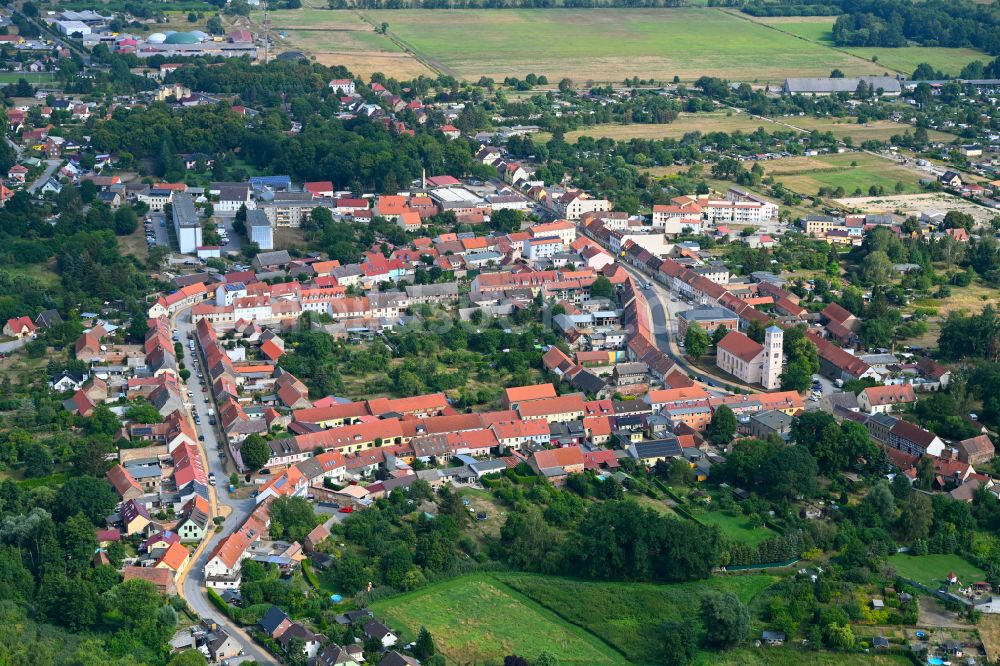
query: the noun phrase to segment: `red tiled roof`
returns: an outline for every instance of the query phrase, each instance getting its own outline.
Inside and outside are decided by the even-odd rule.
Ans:
[[[724,350],[746,362],[753,361],[763,350],[763,346],[745,335],[737,331],[731,331],[718,343],[718,350]]]

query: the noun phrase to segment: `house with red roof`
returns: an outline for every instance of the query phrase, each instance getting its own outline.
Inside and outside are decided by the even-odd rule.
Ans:
[[[911,384],[903,384],[899,385],[866,387],[858,396],[858,404],[865,411],[871,414],[878,413],[887,413],[892,411],[900,405],[910,405],[916,402],[916,397]]]
[[[3,328],[3,335],[19,339],[33,336],[38,329],[30,317],[26,316],[8,319]]]

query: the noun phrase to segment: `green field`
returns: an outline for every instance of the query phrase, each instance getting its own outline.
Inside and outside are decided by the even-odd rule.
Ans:
[[[657,631],[664,622],[697,622],[700,596],[709,589],[735,593],[743,602],[748,602],[777,579],[763,575],[716,577],[703,581],[669,585],[584,582],[560,578],[527,574],[496,574],[497,578],[544,606],[551,608],[570,621],[586,629],[620,650],[634,663],[659,663],[661,646]]]
[[[813,157],[799,157],[768,161],[762,163],[766,173],[773,176],[787,188],[804,195],[816,195],[820,187],[843,187],[847,196],[851,196],[857,187],[866,196],[871,185],[882,186],[889,195],[894,194],[897,181],[903,184],[903,193],[918,192],[920,174],[890,161],[867,153],[847,152],[849,153],[824,155]]]
[[[717,9],[688,7],[664,9],[587,9],[421,10],[369,11],[363,13],[373,23],[388,22],[390,33],[447,73],[473,80],[485,75],[496,79],[533,72],[547,75],[552,83],[565,76],[578,83],[620,81],[628,75],[669,81],[675,74],[688,81],[708,74],[736,80],[778,81],[790,75],[827,75],[835,66],[850,74],[881,73],[872,63]]]
[[[949,75],[958,75],[963,66],[974,60],[988,61],[991,57],[974,49],[912,46],[899,48],[850,47],[841,50],[866,60],[877,57],[877,66],[890,73],[897,72],[910,75],[920,63],[927,63]],[[807,20],[800,22],[789,20],[770,24],[775,29],[790,33],[824,46],[833,47],[832,29],[834,18],[823,20]]]
[[[623,664],[628,662],[619,653],[588,632],[567,622],[555,614],[486,575],[467,575],[427,586],[417,591],[377,601],[371,605],[372,610],[395,628],[403,629],[403,637],[414,640],[421,626],[426,626],[434,638],[437,649],[452,663],[480,663],[492,660],[501,661],[505,655],[517,654],[532,659],[542,652],[548,652],[556,656],[561,664]]]
[[[943,583],[949,572],[954,572],[963,585],[985,580],[986,574],[979,568],[957,555],[932,554],[921,556],[913,556],[906,554],[894,554],[888,560],[889,564],[894,567],[898,575],[918,582],[932,589],[936,589]]]
[[[777,536],[776,532],[766,527],[753,527],[747,517],[741,514],[737,514],[724,511],[713,511],[695,514],[696,518],[701,522],[707,525],[718,525],[725,536],[732,540],[754,546],[770,538]]]
[[[4,84],[17,83],[20,79],[24,79],[34,85],[52,82],[55,78],[54,74],[47,72],[40,73],[20,72],[0,72],[0,84]]]

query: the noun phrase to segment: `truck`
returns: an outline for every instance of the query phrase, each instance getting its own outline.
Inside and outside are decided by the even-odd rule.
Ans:
[[[209,408],[207,411],[208,416],[211,417],[215,416],[215,413],[213,408]]]
[[[844,380],[839,378],[834,381],[835,386],[838,388],[842,388],[844,384]]]

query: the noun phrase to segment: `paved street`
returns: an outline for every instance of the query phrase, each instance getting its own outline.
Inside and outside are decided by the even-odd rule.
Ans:
[[[728,395],[727,392],[717,387],[721,384],[740,386],[749,391],[760,392],[759,388],[749,387],[723,378],[695,367],[683,356],[676,344],[676,323],[673,317],[676,312],[693,306],[680,302],[675,303],[670,300],[676,296],[660,283],[653,282],[653,287],[641,291],[646,297],[650,314],[650,321],[656,345],[690,375],[694,376],[711,395],[718,396]],[[628,265],[621,264],[641,285],[651,281],[650,277]]]
[[[27,192],[31,194],[35,193],[55,172],[61,164],[61,160],[50,159],[46,161],[46,170],[27,188]]]
[[[0,353],[8,353],[27,345],[31,340],[30,336],[26,338],[16,339],[0,343]]]
[[[214,621],[240,640],[246,655],[263,664],[278,663],[275,659],[212,605],[203,589],[204,579],[204,568],[215,545],[225,536],[231,533],[244,522],[255,506],[253,498],[243,500],[231,498],[228,489],[228,475],[225,454],[219,454],[218,449],[220,439],[215,428],[209,424],[208,410],[215,407],[204,399],[209,393],[202,393],[198,377],[201,365],[189,348],[187,337],[194,332],[189,309],[179,312],[175,320],[176,330],[184,349],[183,361],[191,372],[186,389],[194,395],[190,398],[192,414],[198,414],[201,422],[196,428],[199,434],[205,438],[202,444],[203,454],[209,465],[209,471],[214,472],[217,480],[216,493],[218,503],[230,508],[231,512],[226,518],[221,531],[215,533],[191,567],[183,583],[184,596],[192,609],[197,615]]]

